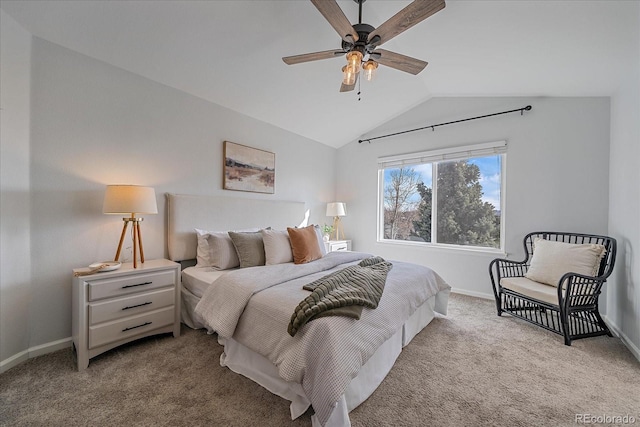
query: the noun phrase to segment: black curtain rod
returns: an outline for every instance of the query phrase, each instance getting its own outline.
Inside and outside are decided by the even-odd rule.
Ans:
[[[371,143],[371,141],[379,139],[398,135],[411,132],[418,131],[431,128],[433,132],[436,127],[448,125],[467,121],[485,118],[499,115],[512,113],[518,111],[523,115],[524,111],[530,111],[532,108],[531,105],[517,109],[495,113],[486,115],[463,119],[449,122],[426,126],[419,128],[402,131],[385,135],[369,138],[362,139],[357,142],[361,143],[365,141]]]

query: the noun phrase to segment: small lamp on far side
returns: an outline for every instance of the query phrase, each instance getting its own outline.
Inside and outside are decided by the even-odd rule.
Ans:
[[[108,185],[106,189],[103,208],[103,213],[108,214],[117,214],[130,215],[130,217],[123,218],[124,224],[114,261],[118,261],[129,222],[132,222],[133,246],[133,266],[137,269],[137,251],[140,250],[140,261],[144,264],[144,255],[140,227],[140,222],[144,219],[135,216],[138,214],[157,214],[157,207],[155,191],[152,187],[147,187],[132,185]]]
[[[336,240],[340,240],[340,235],[344,240],[344,233],[341,222],[341,217],[346,216],[346,204],[341,202],[333,202],[327,204],[326,212],[326,216],[335,218],[333,224],[335,235]]]

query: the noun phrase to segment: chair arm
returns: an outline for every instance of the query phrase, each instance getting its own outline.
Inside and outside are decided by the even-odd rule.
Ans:
[[[523,277],[528,267],[526,261],[515,261],[499,258],[492,260],[489,266],[489,272],[493,290],[496,301],[500,300],[498,293],[500,279],[504,277]]]
[[[492,261],[489,266],[490,272],[495,271],[498,279],[508,277],[523,277],[528,269],[528,264],[524,261],[516,261],[505,259],[497,258]]]
[[[560,305],[566,308],[571,307],[588,305],[592,305],[596,303],[602,287],[606,280],[606,276],[590,276],[571,272],[563,275],[560,279],[558,285],[558,297]]]

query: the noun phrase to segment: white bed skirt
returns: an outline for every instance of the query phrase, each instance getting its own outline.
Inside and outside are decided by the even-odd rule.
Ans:
[[[324,427],[350,427],[349,412],[366,400],[376,389],[390,371],[403,348],[427,325],[433,320],[436,311],[445,315],[450,290],[440,292],[426,301],[391,338],[381,345],[378,349],[362,367],[357,376],[353,378],[345,393],[338,401],[329,419]],[[249,349],[233,339],[218,338],[219,343],[225,347],[221,359],[221,365],[254,381],[273,393],[290,401],[291,418],[296,419],[308,409],[310,403],[300,384],[285,381],[279,377],[277,367],[263,356]],[[312,418],[313,427],[322,427],[314,414]],[[190,303],[183,298],[184,304]],[[190,315],[188,321],[193,322]]]
[[[182,287],[181,292],[181,321],[188,326],[193,329],[202,329],[206,327],[203,324],[194,318],[193,314],[196,306],[201,299],[195,295],[188,290],[184,287]]]

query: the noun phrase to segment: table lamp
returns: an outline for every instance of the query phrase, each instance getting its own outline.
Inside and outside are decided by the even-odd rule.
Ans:
[[[334,219],[333,226],[336,238],[336,240],[340,240],[340,236],[342,235],[342,239],[344,239],[344,233],[341,222],[341,217],[346,216],[346,204],[341,202],[333,202],[327,204],[326,212],[326,216],[333,217]]]
[[[152,187],[147,187],[132,185],[108,185],[106,189],[103,207],[103,213],[108,214],[119,214],[130,215],[130,217],[123,218],[124,224],[114,261],[118,262],[129,221],[132,223],[133,245],[133,267],[137,269],[137,252],[139,248],[141,263],[144,263],[144,255],[140,227],[140,222],[144,219],[135,216],[138,214],[157,214],[157,207],[155,191]]]

